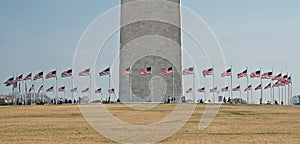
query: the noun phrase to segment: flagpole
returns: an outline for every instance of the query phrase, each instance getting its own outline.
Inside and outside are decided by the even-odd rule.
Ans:
[[[271,84],[271,100],[273,103],[274,99],[274,90],[272,77],[273,75],[273,68],[272,71],[271,82],[270,80]]]
[[[26,91],[24,90],[25,88],[24,80],[22,80],[22,84],[24,88],[23,90],[24,104],[25,106],[26,104]],[[24,91],[25,91],[25,92],[24,93]]]
[[[34,104],[33,103],[32,104],[33,100],[31,91],[29,91],[30,95],[30,105]],[[31,87],[32,89],[33,81],[33,74],[31,69]]]
[[[65,93],[66,90],[64,88],[64,102],[66,98],[65,94],[66,92]]]
[[[35,88],[33,86],[33,91],[34,101],[33,106],[36,102],[36,95]]]
[[[261,85],[261,105],[263,102],[263,89],[262,76],[260,75]],[[262,72],[261,67],[260,69],[260,73]]]
[[[241,89],[239,90],[240,94],[240,100],[241,100],[240,104],[242,104],[241,91]]]
[[[253,91],[251,87],[251,97],[250,104],[251,102],[252,100],[253,102]]]
[[[27,104],[26,99],[27,101],[27,93],[28,95],[27,90],[27,82],[25,80],[25,106]]]
[[[43,77],[42,81],[43,85],[42,83],[43,89],[43,91],[41,92],[43,92],[41,101],[44,102],[44,91],[45,93],[44,88],[45,90],[44,85],[44,69],[43,72]]]
[[[207,95],[205,90],[204,94],[205,98],[205,102],[207,99]]]
[[[129,74],[129,80],[128,78],[129,86],[129,90],[130,102],[132,102],[132,98],[131,89],[131,69],[130,67]]]
[[[215,84],[214,79],[215,79],[214,74],[214,64],[212,68],[213,68],[213,75],[212,76],[213,80],[212,84],[213,82],[213,89],[215,88]],[[213,90],[213,97],[215,99],[215,103],[217,103],[217,99],[215,97],[215,90]]]
[[[290,76],[291,78],[290,82],[291,88],[290,86],[291,89],[291,93],[290,91],[291,97],[292,99],[293,97],[293,86],[292,77],[292,73]]]
[[[287,96],[286,92],[287,94],[286,87],[287,86],[284,86],[285,92],[284,91],[285,98],[284,96],[285,105],[287,105]]]
[[[74,89],[75,88],[74,83],[74,75],[71,73],[72,89]],[[74,91],[73,90],[72,95],[74,95],[74,99],[75,99],[78,97],[77,93],[77,89],[76,91]],[[76,102],[79,100],[77,98]],[[72,71],[74,70],[72,69],[71,69]],[[75,96],[74,94],[75,92]]]
[[[270,87],[271,85],[270,90],[270,103],[272,103],[272,83],[270,83]]]
[[[284,89],[282,85],[281,90],[281,94],[282,92],[281,99],[282,104],[283,106],[284,96],[284,90],[283,92]]]
[[[92,96],[91,87],[92,84],[91,79],[91,74],[92,76],[91,71],[92,66],[90,66],[89,81],[90,79],[89,84],[89,105],[91,102],[91,94]]]
[[[18,72],[15,77],[15,79],[13,83],[14,90],[16,88],[17,89],[14,93],[14,102],[15,104],[13,105],[17,105],[17,101],[15,100],[17,100],[16,96],[17,98],[16,94],[18,93],[18,83],[16,87],[15,86],[16,84],[15,83],[18,76]]]
[[[287,85],[285,83],[285,105],[287,105],[287,87],[286,89]],[[288,72],[287,74],[287,80],[288,78]]]
[[[21,88],[21,81],[20,84],[18,79],[17,83],[18,91],[18,99],[17,103],[18,101],[17,105],[19,105],[19,102],[20,100],[22,105],[22,101]],[[19,80],[19,77],[18,78]]]
[[[233,95],[233,90],[232,92],[233,86],[233,81],[232,68],[232,64],[231,66],[231,82],[230,93],[229,97],[232,97]]]
[[[193,99],[193,103],[195,103],[195,73],[193,73],[193,86],[192,91]],[[193,68],[196,68],[194,66],[193,64]]]
[[[248,74],[247,74],[246,73],[247,85],[248,87],[249,85],[249,78]],[[247,93],[247,102],[249,102],[249,92],[247,90],[246,95]],[[248,73],[248,68],[247,66],[246,70],[247,68],[247,73]]]
[[[12,94],[13,104],[14,106],[14,83],[12,86]],[[14,80],[13,78],[12,82]],[[14,76],[13,75],[13,77],[14,77]]]
[[[278,85],[277,89],[278,87],[278,102],[280,105],[280,95],[281,91],[280,93],[280,87]]]
[[[56,98],[58,97],[58,91],[57,93],[58,89],[57,87],[58,83],[58,72],[56,67],[56,73],[55,82],[55,86],[56,90],[52,92],[54,93],[52,94],[56,94],[55,95],[53,99],[55,100],[56,99],[56,105],[57,103],[57,99]],[[53,104],[54,104],[54,103],[53,102]]]
[[[25,102],[24,91],[24,87],[23,74],[22,75],[22,79],[21,84],[22,82],[21,88],[22,86],[21,91],[21,98],[22,102],[21,102],[23,106],[23,101],[25,106]]]
[[[174,99],[175,100],[175,94],[174,89],[175,91],[174,84],[174,75],[175,69],[173,63],[172,66],[172,94]],[[174,100],[174,103],[176,102]],[[195,101],[194,100],[194,102],[195,102]]]
[[[111,90],[111,75],[110,64],[109,66],[109,71],[110,69],[109,76],[109,90]],[[109,91],[109,100],[111,100],[111,93]],[[109,101],[109,103],[110,103],[110,102]]]

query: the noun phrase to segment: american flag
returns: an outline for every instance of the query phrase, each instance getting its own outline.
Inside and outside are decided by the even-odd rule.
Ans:
[[[90,74],[90,68],[89,68],[85,69],[85,70],[80,72],[79,75],[80,76],[89,76]]]
[[[236,86],[238,87],[233,88],[233,91],[240,91],[240,85]]]
[[[216,92],[217,92],[217,87],[210,89],[210,91],[211,93]]]
[[[276,83],[272,85],[273,89],[275,87],[279,87],[279,85],[280,85],[278,81]]]
[[[59,92],[65,92],[65,86],[63,86],[59,88],[58,91]]]
[[[32,78],[32,73],[28,74],[23,80],[25,81],[33,79]]]
[[[205,87],[201,88],[200,89],[199,87],[198,92],[205,92]]]
[[[131,71],[130,73],[130,67],[126,68],[121,74],[124,75],[130,75]]]
[[[255,71],[250,74],[250,78],[257,78],[255,77],[259,78],[260,76],[261,71],[260,70],[256,70],[258,71]]]
[[[49,88],[45,91],[48,92],[53,92],[54,88],[53,86]]]
[[[77,87],[74,88],[69,91],[73,92],[77,92]]]
[[[279,80],[278,82],[279,86],[284,86],[289,85],[283,81],[285,80]]]
[[[85,88],[87,89],[82,90],[82,93],[86,93],[89,92],[89,88]]]
[[[280,80],[282,78],[282,74],[281,73],[277,75],[276,75],[271,79],[273,80]]]
[[[39,94],[40,92],[40,91],[44,90],[44,86],[42,85],[41,85],[38,91]]]
[[[107,68],[98,74],[101,76],[109,75],[110,73],[110,68]]]
[[[288,80],[288,74],[287,74],[283,76],[282,79],[283,80]]]
[[[56,70],[50,72],[46,75],[46,79],[48,79],[56,77]]]
[[[43,77],[43,72],[40,72],[34,76],[34,80],[42,79]]]
[[[108,93],[111,94],[116,93],[114,92],[114,88],[110,89],[109,88]]]
[[[194,74],[194,68],[192,67],[188,68],[183,70],[183,75],[189,75]]]
[[[268,85],[264,87],[264,89],[268,89],[271,88],[271,83],[268,84]]]
[[[151,75],[152,73],[151,67],[147,67],[145,68],[140,71],[141,76],[142,75]]]
[[[292,80],[290,75],[288,78],[288,83],[292,83]]]
[[[95,93],[101,93],[101,88],[97,89],[96,88]]]
[[[208,76],[209,75],[213,75],[213,68],[208,68],[210,69],[203,70],[202,73],[204,77]]]
[[[229,89],[228,85],[227,87],[222,88],[221,91],[223,92],[227,92]]]
[[[291,82],[291,77],[289,77],[287,78],[282,80],[282,81],[285,85],[289,85]]]
[[[272,79],[273,72],[267,72],[263,74],[262,75],[262,79]]]
[[[255,88],[255,91],[261,89],[262,89],[262,85],[261,84],[259,85]]]
[[[68,69],[70,70],[67,70],[61,73],[61,77],[64,78],[73,76],[72,75],[72,69]]]
[[[16,78],[13,82],[14,83],[18,83],[18,82],[23,80],[23,74],[22,74],[17,77]]]
[[[227,70],[221,74],[222,77],[231,76],[232,76],[231,69],[231,68]]]
[[[29,93],[34,90],[34,85],[33,83],[29,90]]]
[[[248,91],[252,90],[252,85],[250,85],[243,91]]]
[[[191,93],[192,93],[192,88],[189,88],[186,92],[186,94]]]
[[[162,74],[163,76],[168,75],[172,75],[173,73],[173,68],[171,67],[167,68],[162,69]]]
[[[13,85],[12,84],[14,80],[14,77],[9,78],[6,82],[5,80],[4,84],[7,86]]]
[[[237,77],[240,78],[248,76],[247,75],[247,69],[242,72],[237,74]]]

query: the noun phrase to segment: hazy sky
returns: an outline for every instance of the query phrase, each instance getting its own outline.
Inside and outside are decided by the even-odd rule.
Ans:
[[[285,74],[291,72],[294,84],[294,94],[299,93],[298,83],[300,67],[298,66],[300,41],[300,1],[296,0],[228,0],[224,1],[216,0],[183,0],[182,4],[200,15],[208,24],[214,32],[222,46],[227,66],[232,65],[234,76],[249,66],[249,72],[262,68],[263,73],[273,69],[275,74],[279,74],[281,70]],[[22,73],[26,75],[32,71],[34,75],[43,69],[47,73],[57,67],[59,74],[63,71],[72,67],[73,56],[77,44],[82,34],[88,26],[95,18],[111,8],[119,5],[120,0],[30,0],[0,0],[0,63],[1,67],[0,76],[2,83],[12,76],[18,74]],[[118,33],[114,37],[117,41],[112,41],[112,51],[117,51],[119,46]],[[240,84],[243,90],[245,87],[245,79],[234,79],[234,85]],[[0,94],[7,94],[12,90],[1,84],[0,89]],[[101,61],[103,66],[96,67],[96,71],[102,71],[110,61]],[[64,85],[71,80],[59,80],[59,86]],[[45,83],[46,88],[50,87],[54,81],[50,80]],[[255,80],[251,80],[253,87],[257,86],[259,82]],[[208,67],[208,64],[204,67],[197,67],[199,72]],[[183,39],[184,45],[189,46],[188,40]],[[106,86],[101,86],[104,90]],[[204,86],[209,87],[208,85],[202,84]]]

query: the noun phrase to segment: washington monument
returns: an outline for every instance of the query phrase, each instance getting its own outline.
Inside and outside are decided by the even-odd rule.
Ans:
[[[120,41],[120,64],[119,68],[120,72],[130,68],[130,75],[124,75],[120,74],[119,93],[121,102],[161,102],[168,101],[169,99],[177,101],[182,95],[182,62],[181,23],[180,0],[121,0],[121,18]],[[165,68],[172,68],[173,74],[163,76],[161,70]],[[146,68],[152,74],[141,75],[141,71]]]

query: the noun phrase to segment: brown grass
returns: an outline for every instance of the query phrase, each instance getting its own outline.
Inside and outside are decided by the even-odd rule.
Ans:
[[[223,105],[220,110],[217,116],[208,128],[203,131],[198,131],[198,127],[200,119],[206,105],[198,105],[194,113],[185,126],[174,135],[159,143],[231,143],[286,143],[300,143],[300,107],[295,106],[245,105]],[[97,143],[115,143],[99,134],[91,127],[90,127],[81,114],[77,105],[62,105],[60,106],[44,106],[0,107],[0,144],[9,143],[73,143],[84,143],[88,144]],[[106,106],[111,112],[121,120],[136,124],[148,124],[160,120],[170,113],[175,106],[171,104],[166,104],[160,105],[154,109],[149,111],[139,111],[128,108],[120,104]]]

